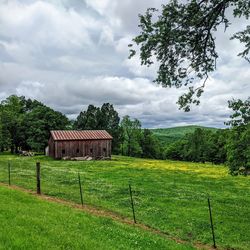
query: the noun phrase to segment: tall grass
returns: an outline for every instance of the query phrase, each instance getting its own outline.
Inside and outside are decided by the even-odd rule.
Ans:
[[[127,217],[132,217],[128,186],[130,183],[134,192],[136,219],[140,222],[151,226],[176,237],[193,242],[200,242],[212,245],[212,240],[207,203],[207,197],[210,196],[215,226],[216,241],[219,246],[241,249],[249,249],[250,241],[249,235],[250,221],[250,192],[249,178],[243,177],[233,177],[227,174],[227,169],[223,166],[218,166],[210,164],[202,164],[182,162],[151,160],[116,156],[110,161],[86,161],[82,162],[66,161],[55,161],[49,158],[40,156],[38,157],[26,158],[4,155],[0,159],[0,181],[7,183],[7,162],[10,161],[12,170],[11,175],[13,184],[34,190],[36,186],[35,177],[35,161],[41,161],[41,176],[42,192],[46,194],[75,202],[80,203],[78,180],[78,171],[81,176],[83,187],[83,199],[85,203],[113,211]]]

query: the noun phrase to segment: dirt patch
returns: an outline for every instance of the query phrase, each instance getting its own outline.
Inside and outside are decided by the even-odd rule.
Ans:
[[[33,191],[25,189],[24,188],[12,185],[10,186],[6,184],[0,183],[1,186],[4,186],[9,188],[27,193],[37,197],[38,199],[45,200],[50,202],[59,203],[88,213],[97,216],[101,217],[110,218],[118,222],[136,227],[168,239],[175,241],[176,243],[183,244],[190,244],[198,249],[203,249],[210,250],[215,249],[211,246],[207,245],[197,242],[191,242],[180,239],[172,236],[166,232],[164,232],[158,229],[153,228],[148,225],[140,223],[134,223],[134,221],[119,214],[114,212],[93,206],[84,204],[83,206],[79,204],[61,199],[49,196],[43,194],[39,195],[37,194]],[[224,248],[216,248],[219,249],[219,250]]]

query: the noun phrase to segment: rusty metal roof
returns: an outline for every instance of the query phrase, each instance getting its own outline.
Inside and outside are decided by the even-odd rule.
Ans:
[[[55,131],[50,131],[52,137],[55,141],[62,140],[95,140],[108,139],[112,139],[112,136],[105,130],[53,130]]]

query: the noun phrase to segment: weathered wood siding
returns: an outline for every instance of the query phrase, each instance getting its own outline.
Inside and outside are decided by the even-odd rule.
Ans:
[[[67,156],[70,157],[79,157],[90,156],[95,159],[97,159],[103,157],[111,157],[111,140],[75,140],[71,141],[67,140],[63,141],[55,141],[51,138],[50,137],[49,144],[49,154],[50,156],[55,158],[56,159],[60,159]]]
[[[55,143],[52,137],[50,137],[48,144],[49,148],[49,152],[48,152],[50,157],[54,157],[55,159]]]

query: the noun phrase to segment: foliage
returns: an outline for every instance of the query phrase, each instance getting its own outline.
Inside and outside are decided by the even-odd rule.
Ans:
[[[248,97],[248,99],[244,101],[240,100],[241,99],[235,100],[234,99],[228,102],[228,106],[235,112],[230,116],[231,120],[228,122],[226,122],[227,125],[231,125],[233,127],[241,126],[250,123],[250,97]]]
[[[229,101],[229,107],[235,112],[230,116],[231,120],[227,124],[232,126],[230,135],[227,146],[227,163],[229,167],[231,174],[235,175],[240,174],[248,174],[250,171],[250,96],[246,101],[239,100],[235,100]]]
[[[142,153],[142,149],[140,144],[141,136],[141,124],[139,120],[137,119],[131,120],[129,116],[125,116],[121,122],[121,127],[123,135],[123,139],[121,147],[123,148],[121,150],[123,155],[134,156],[140,156]]]
[[[221,1],[215,0],[210,0],[206,1],[202,0],[196,1],[191,0],[184,2],[176,0],[171,0],[168,4],[162,5],[161,12],[154,8],[149,8],[144,15],[139,15],[141,33],[133,39],[134,43],[139,46],[140,54],[141,64],[149,66],[156,62],[159,64],[158,72],[155,82],[165,87],[174,87],[179,88],[185,86],[189,86],[189,91],[180,97],[178,102],[180,107],[186,111],[190,111],[190,104],[199,104],[199,98],[203,91],[209,73],[216,69],[216,63],[218,56],[215,42],[217,29],[223,24],[225,32],[230,25],[229,18],[230,14],[227,10],[232,8],[234,19],[239,17],[248,19],[250,14],[250,4],[249,0],[225,0]],[[250,47],[250,26],[247,26],[245,30],[237,32],[231,39],[237,39],[245,45],[245,49],[238,55],[245,58],[249,61],[248,55]],[[136,54],[136,49],[131,48],[130,58]],[[204,82],[199,87],[195,87],[195,81],[202,81]],[[128,46],[132,47],[133,43]]]
[[[23,139],[23,134],[21,130],[21,124],[25,111],[24,107],[25,105],[25,98],[23,97],[18,97],[14,95],[12,95],[7,98],[1,102],[1,111],[0,115],[1,117],[1,121],[3,145],[4,148],[11,148],[11,152],[17,152],[18,148],[20,144]]]
[[[111,161],[86,161],[82,162],[72,161],[57,161],[45,156],[26,158],[3,154],[0,158],[0,180],[8,182],[7,161],[11,163],[11,175],[13,185],[17,185],[34,191],[36,189],[35,164],[38,160],[41,164],[42,184],[41,188],[44,194],[71,201],[81,204],[79,194],[78,171],[82,178],[84,197],[84,204],[95,206],[102,209],[110,210],[132,221],[131,207],[128,188],[128,184],[131,184],[134,197],[136,216],[138,223],[142,223],[164,232],[172,238],[177,238],[191,242],[198,242],[212,245],[210,226],[207,203],[207,195],[210,195],[216,233],[216,241],[219,249],[235,249],[248,250],[250,242],[248,232],[250,220],[250,212],[249,179],[242,176],[234,177],[228,174],[227,166],[210,164],[143,159],[120,156],[113,156]],[[100,229],[100,233],[106,230],[111,223],[107,223]],[[72,221],[70,228],[74,234],[76,224]],[[53,230],[53,243],[56,235],[60,235],[59,231]],[[28,203],[27,212],[31,208],[33,203]],[[64,220],[64,216],[58,211],[58,216]],[[159,249],[174,249],[170,247],[159,247]],[[81,223],[76,223],[82,233]],[[37,211],[43,212],[42,205]],[[151,245],[145,245],[145,249],[149,249]],[[13,216],[13,220],[17,219],[22,217]],[[56,207],[48,211],[57,211]],[[6,226],[1,227],[6,233]],[[50,225],[50,216],[47,221]],[[54,219],[50,226],[54,225]],[[15,230],[19,227],[11,227]],[[153,243],[153,249],[157,248]],[[114,233],[116,228],[112,227]],[[3,205],[8,203],[3,201]],[[59,219],[57,224],[62,221]],[[15,205],[10,207],[14,209]],[[32,231],[33,227],[28,229]]]
[[[99,118],[100,110],[99,108],[94,106],[95,105],[89,105],[86,111],[80,112],[74,124],[74,128],[76,129],[87,130],[95,130],[100,128],[99,123]]]
[[[237,128],[233,128],[230,134],[229,140],[227,146],[227,163],[229,167],[231,174],[235,175],[240,174],[247,174],[250,170],[250,124],[248,124],[242,129]]]
[[[59,112],[57,112],[46,106],[36,100],[26,99],[22,96],[20,97],[13,95],[7,98],[1,102],[0,107],[0,137],[1,139],[0,146],[2,150],[6,150],[10,148],[12,153],[17,152],[20,148],[25,149],[32,149],[38,151],[43,151],[48,141],[49,135],[49,131],[53,129],[65,129],[69,123],[68,119],[64,115]]]
[[[184,138],[186,134],[191,133],[192,133],[198,128],[204,129],[206,130],[217,131],[217,128],[199,126],[195,125],[191,125],[189,126],[184,126],[168,128],[151,129],[151,130],[161,143],[165,147],[179,140]]]
[[[162,157],[161,147],[160,143],[155,135],[148,129],[143,129],[142,135],[141,138],[141,142],[140,142],[142,150],[142,157],[145,158],[161,159]]]
[[[36,151],[40,152],[44,150],[48,143],[48,139],[50,135],[50,130],[63,130],[68,126],[69,122],[65,115],[59,112],[55,111],[50,108],[43,105],[39,105],[26,114],[23,120],[23,127],[27,129],[25,129],[25,133],[29,147]]]
[[[104,103],[100,108],[93,105],[89,105],[86,111],[82,111],[78,116],[73,126],[75,129],[86,130],[95,130],[97,129],[106,130],[112,135],[113,139],[112,144],[112,148],[113,152],[118,152],[119,148],[120,138],[120,130],[119,123],[120,119],[118,113],[114,108],[112,104],[108,103]]]
[[[196,162],[210,162],[218,164],[226,162],[226,156],[227,152],[226,149],[228,134],[229,130],[210,130],[198,128],[192,133],[188,134],[178,141],[166,147],[165,152],[165,157],[171,159],[178,160],[182,160]]]

